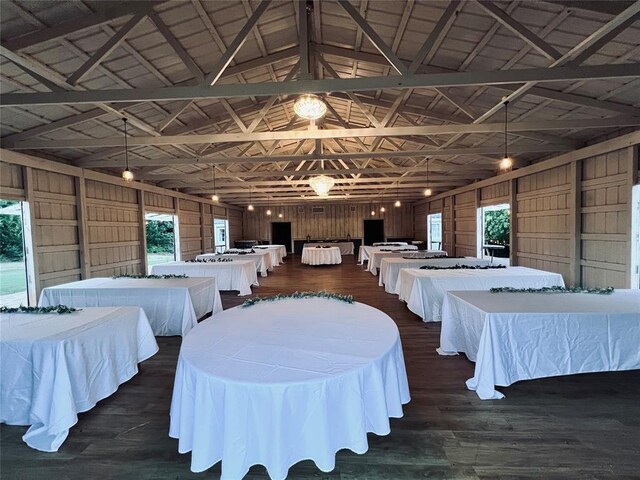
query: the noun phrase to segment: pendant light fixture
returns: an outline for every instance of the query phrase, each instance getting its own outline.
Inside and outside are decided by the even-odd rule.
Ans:
[[[380,212],[383,213],[387,210],[385,209],[384,204],[384,191],[383,189],[382,196],[382,204],[380,208]]]
[[[129,183],[133,181],[134,177],[133,173],[129,170],[128,155],[128,150],[127,127],[127,117],[123,118],[124,128],[124,135],[125,157],[125,169],[122,173],[122,177],[125,182]]]
[[[426,168],[426,179],[427,187],[424,191],[424,196],[428,197],[432,195],[432,190],[429,186],[429,162],[427,159]]]
[[[401,203],[399,199],[399,182],[396,182],[396,196],[397,198],[394,204],[395,207],[400,207],[401,205]]]
[[[216,178],[215,167],[216,166],[212,165],[213,186],[213,193],[211,197],[211,200],[215,202],[219,202],[219,198],[217,194],[216,193]]]
[[[254,206],[252,204],[252,188],[250,185],[250,197],[249,204],[247,208],[248,211],[254,211]]]
[[[278,218],[283,218],[283,213],[281,212],[279,213],[278,214]]]
[[[507,171],[511,169],[513,164],[513,160],[509,157],[508,152],[508,139],[507,135],[508,131],[508,101],[505,96],[503,99],[504,109],[505,114],[504,117],[504,149],[505,153],[499,164],[499,168],[504,171]]]

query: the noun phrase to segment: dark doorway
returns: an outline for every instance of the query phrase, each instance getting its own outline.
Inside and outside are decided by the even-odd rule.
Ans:
[[[374,243],[381,242],[385,242],[384,227],[384,220],[364,220],[364,245],[370,246]]]
[[[292,252],[292,241],[291,226],[291,222],[271,222],[271,239],[272,244],[278,244],[285,245],[288,252]]]

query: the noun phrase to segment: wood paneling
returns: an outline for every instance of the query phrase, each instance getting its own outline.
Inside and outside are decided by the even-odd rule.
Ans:
[[[10,164],[4,163],[0,163],[0,198],[6,199],[21,200],[25,199],[24,185],[22,169],[20,166]]]
[[[267,207],[258,207],[252,212],[244,211],[244,239],[251,239],[271,241],[271,221],[291,222],[293,240],[305,239],[309,236],[315,239],[336,239],[349,237],[354,238],[363,238],[363,219],[383,219],[386,238],[413,238],[414,218],[412,206],[408,204],[403,204],[399,207],[394,207],[392,203],[384,203],[385,213],[380,213],[381,203],[370,204],[330,204],[271,207],[272,213],[271,217],[266,215]],[[279,213],[283,214],[282,218],[277,217]],[[372,210],[375,214],[371,215]]]
[[[487,206],[501,204],[510,202],[510,187],[508,181],[505,181],[484,187],[480,189],[480,206]]]
[[[200,204],[197,202],[183,199],[179,199],[178,217],[180,240],[181,260],[189,260],[193,259],[203,251],[202,246],[202,218],[200,210]]]
[[[453,197],[454,205],[453,213],[454,215],[453,221],[454,231],[453,237],[455,246],[454,250],[454,254],[460,256],[475,256],[477,252],[476,245],[476,239],[477,235],[476,231],[477,215],[476,192],[472,191],[459,194]]]

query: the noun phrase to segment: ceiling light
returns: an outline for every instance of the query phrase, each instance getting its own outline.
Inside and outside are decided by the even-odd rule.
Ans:
[[[315,120],[323,117],[326,113],[327,107],[324,101],[316,95],[306,94],[299,97],[294,104],[294,111],[299,117],[310,120]]]
[[[401,202],[398,200],[396,200],[394,204],[395,207],[399,207],[401,206]]]
[[[504,119],[504,149],[505,153],[499,164],[499,168],[502,170],[507,171],[511,169],[513,165],[513,160],[509,157],[508,152],[508,139],[507,135],[508,131],[508,103],[507,97],[503,97],[503,101],[505,114]]]
[[[327,197],[330,190],[335,184],[335,180],[332,178],[325,175],[320,175],[309,178],[309,184],[316,194],[321,197]]]
[[[254,211],[254,208],[252,204],[250,203],[247,208],[248,211]]]
[[[248,211],[254,211],[254,208],[252,204],[252,190],[250,185],[250,197],[249,204],[247,208]]]
[[[283,218],[283,214],[281,213],[279,213],[278,216],[278,218]]]
[[[134,177],[133,173],[129,170],[128,155],[128,151],[127,128],[127,117],[123,118],[124,128],[124,135],[125,157],[125,169],[122,173],[122,177],[125,182],[129,183],[133,181]]]
[[[380,212],[383,213],[386,211],[384,206],[383,206],[380,208]]]
[[[396,182],[396,195],[397,199],[394,204],[395,207],[400,207],[401,205],[401,203],[399,199],[399,182]]]
[[[272,212],[270,209],[267,209],[266,214],[267,216],[271,216]]]
[[[371,210],[371,216],[375,216],[375,210]]]
[[[211,200],[218,203],[219,199],[218,195],[214,193],[211,197]]]
[[[212,201],[217,202],[219,201],[219,198],[217,194],[216,193],[216,176],[215,167],[216,166],[212,165],[212,169],[213,187],[213,193],[211,197]]]
[[[432,195],[432,190],[430,188],[426,188],[424,191],[424,196],[426,196],[427,197]]]
[[[430,187],[428,186],[430,185],[429,178],[429,160],[427,157],[426,166],[426,178],[427,188],[425,188],[424,193],[423,191],[425,197],[428,197],[432,195],[432,191]]]

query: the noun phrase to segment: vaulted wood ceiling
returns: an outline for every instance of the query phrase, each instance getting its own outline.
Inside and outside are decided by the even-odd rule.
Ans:
[[[637,129],[640,123],[640,1],[524,1],[520,2],[316,0],[310,1],[189,1],[161,2],[0,2],[1,27],[0,102],[2,147],[119,175],[124,166],[122,117],[129,119],[129,159],[136,179],[198,195],[211,195],[214,168],[219,199],[230,204],[291,203],[318,199],[309,186],[310,175],[323,172],[337,179],[329,200],[370,201],[383,195],[418,201],[428,183],[435,193],[498,174],[498,161],[504,154],[503,99],[509,100],[508,148],[518,168],[623,130]],[[328,114],[314,125],[295,116],[292,102],[304,92],[320,94],[328,105]]]

